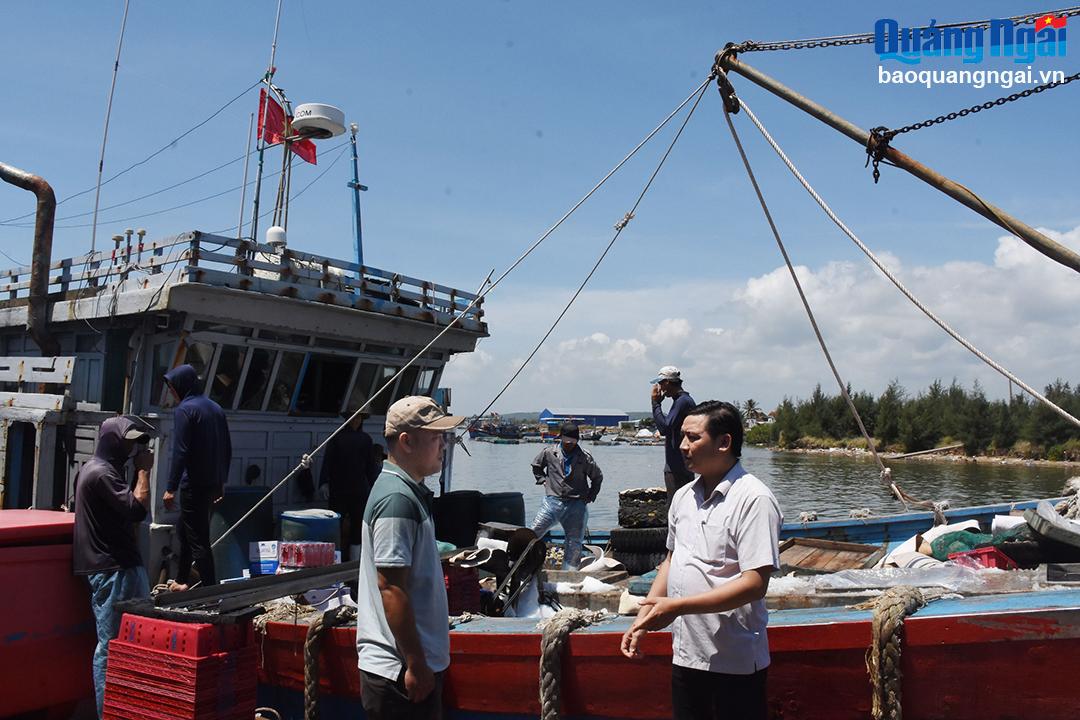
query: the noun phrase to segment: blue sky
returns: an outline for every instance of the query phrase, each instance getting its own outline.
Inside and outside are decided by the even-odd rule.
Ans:
[[[942,7],[941,3],[865,4],[589,2],[357,3],[286,0],[277,57],[277,81],[295,102],[331,102],[359,124],[366,263],[472,290],[491,268],[503,269],[705,78],[716,50],[728,41],[787,39],[869,31],[882,15],[912,26],[1046,10],[1030,1]],[[716,92],[710,90],[638,213],[566,323],[499,407],[508,412],[556,404],[645,407],[648,377],[658,364],[680,363],[702,395],[775,403],[785,394],[802,395],[829,378],[783,276],[773,276],[780,262],[729,138]],[[1010,247],[1002,230],[892,167],[874,187],[860,147],[738,77],[735,87],[837,212],[872,247],[889,255],[931,302],[952,310],[951,319],[1038,387],[1076,368],[1075,275],[1039,267],[1031,250]],[[6,39],[6,111],[0,119],[0,160],[45,176],[61,199],[94,184],[106,99],[123,2],[13,4],[5,10]],[[259,79],[268,59],[276,3],[160,3],[132,0],[112,117],[105,175],[140,160]],[[992,396],[1006,390],[902,305],[787,174],[744,117],[738,126],[793,257],[820,286],[824,326],[855,384],[877,392],[894,376],[913,389],[936,377],[983,380]],[[897,139],[897,146],[1030,223],[1078,245],[1078,84]],[[566,300],[640,190],[669,136],[654,142],[487,301],[492,337],[446,373],[462,411],[482,407]],[[872,47],[857,47],[747,54],[748,62],[862,126],[900,126],[1017,90],[880,85]],[[241,154],[257,90],[148,164],[103,187],[103,207],[176,183]],[[146,227],[151,237],[236,225],[239,193],[153,217],[119,219],[172,207],[241,184],[240,163],[173,191],[101,214],[98,245],[126,227]],[[347,156],[291,207],[290,245],[343,258],[353,252]],[[92,210],[92,193],[59,206],[54,255],[79,255],[90,246],[87,217],[62,218]],[[28,260],[31,230],[0,225],[0,249],[21,261]],[[11,188],[0,192],[0,221],[32,210],[30,196]],[[299,189],[337,157],[325,140],[318,168],[297,168],[293,186]],[[1042,57],[1033,67],[1076,72],[1077,61]],[[961,67],[957,60],[925,60],[924,68]],[[990,57],[978,68],[1025,67]]]

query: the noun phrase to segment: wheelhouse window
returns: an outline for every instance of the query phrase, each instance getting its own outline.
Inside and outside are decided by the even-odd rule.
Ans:
[[[374,382],[379,369],[378,365],[373,363],[362,362],[357,373],[357,376],[352,389],[347,407],[358,408],[362,406],[369,398],[372,391]],[[368,411],[370,414],[371,410],[369,407]]]
[[[173,366],[176,350],[176,343],[172,341],[158,344],[153,347],[152,353],[150,402],[159,407],[163,401],[164,381],[164,376]]]
[[[222,345],[218,360],[210,386],[209,397],[224,408],[231,408],[237,392],[246,352],[245,348],[232,345]]]
[[[285,412],[289,411],[293,394],[305,359],[305,353],[283,352],[278,370],[274,380],[267,408],[268,411],[277,412]]]
[[[420,395],[431,396],[434,389],[437,373],[437,369],[433,368],[422,368],[419,373],[419,381],[415,392]]]
[[[341,407],[341,401],[347,389],[356,359],[324,355],[311,354],[300,387],[296,410],[301,413],[324,414],[337,414]]]
[[[390,404],[393,396],[394,388],[393,384],[385,390],[377,395],[369,407],[369,412],[373,415],[381,415],[385,414]],[[389,380],[397,373],[400,368],[395,366],[380,366],[372,392],[376,392]]]
[[[246,377],[240,395],[238,409],[243,410],[256,411],[261,410],[268,386],[271,372],[277,355],[277,351],[264,348],[256,348],[251,351],[252,355]]]
[[[418,366],[413,365],[405,369],[398,381],[394,396],[394,401],[413,394],[413,390],[420,370]]]
[[[210,367],[213,358],[215,347],[211,344],[199,341],[185,342],[185,351],[183,359],[183,363],[190,364],[195,370],[199,378],[205,382],[207,373]]]

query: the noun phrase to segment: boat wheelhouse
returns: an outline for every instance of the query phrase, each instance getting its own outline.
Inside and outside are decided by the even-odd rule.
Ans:
[[[227,485],[272,486],[341,423],[340,413],[362,404],[449,324],[455,325],[371,403],[366,429],[379,440],[387,406],[409,393],[432,396],[446,404],[450,394],[438,386],[445,364],[455,353],[470,352],[488,330],[475,294],[396,273],[278,246],[192,231],[152,243],[130,233],[114,237],[115,249],[39,265],[48,269],[44,330],[59,353],[45,358],[26,329],[32,322],[32,267],[0,271],[0,457],[6,477],[0,489],[3,508],[60,508],[72,494],[75,474],[93,452],[98,424],[118,411],[141,414],[160,430],[152,479],[152,533],[171,530],[173,515],[161,503],[171,424],[162,375],[172,367],[186,362],[197,368],[205,390],[228,414],[234,449]],[[308,498],[293,484],[274,493],[274,511],[303,506]]]

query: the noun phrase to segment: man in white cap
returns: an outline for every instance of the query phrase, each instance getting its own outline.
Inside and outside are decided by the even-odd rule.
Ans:
[[[411,395],[394,403],[387,412],[384,433],[389,454],[370,493],[363,518],[358,594],[357,645],[362,684],[362,703],[368,718],[442,718],[442,679],[449,662],[448,605],[431,510],[433,493],[424,486],[424,479],[441,471],[445,444],[444,433],[463,423],[464,417],[447,415],[431,398]]]
[[[673,366],[663,366],[652,380],[651,398],[653,418],[658,430],[665,438],[665,461],[664,477],[669,501],[677,489],[693,480],[693,474],[686,467],[679,447],[682,440],[682,423],[689,410],[695,406],[694,399],[683,389],[680,369]],[[674,400],[668,413],[664,413],[660,402],[666,397]]]

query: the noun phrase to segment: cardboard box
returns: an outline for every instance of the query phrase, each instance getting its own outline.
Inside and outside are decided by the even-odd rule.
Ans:
[[[250,572],[251,576],[272,575],[277,572],[279,565],[279,542],[275,540],[255,541],[249,543],[249,552]]]

